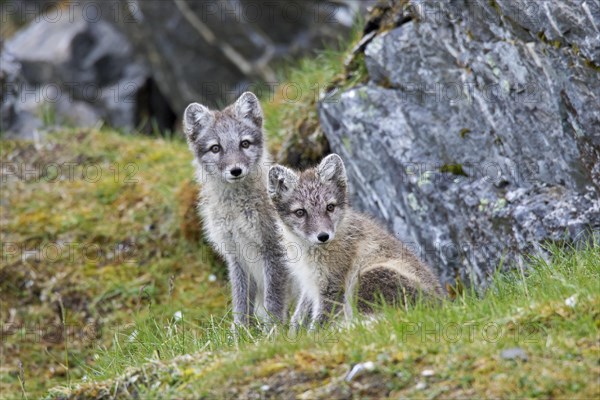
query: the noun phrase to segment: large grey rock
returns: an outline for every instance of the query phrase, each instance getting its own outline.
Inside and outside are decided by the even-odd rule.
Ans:
[[[52,114],[52,122],[60,124],[92,125],[103,119],[112,126],[131,129],[136,125],[136,94],[144,85],[149,75],[143,63],[136,59],[133,48],[125,36],[110,23],[103,20],[87,18],[81,7],[73,7],[59,18],[36,18],[26,27],[6,42],[2,52],[19,66],[18,90],[20,94],[17,107],[41,120],[44,114]],[[22,136],[31,136],[28,130],[16,125],[2,128]]]
[[[381,218],[397,235],[415,247],[450,283],[457,277],[483,285],[497,266],[520,264],[523,255],[539,248],[542,242],[568,240],[580,236],[585,229],[600,230],[600,10],[597,2],[531,2],[519,5],[511,0],[436,2],[411,1],[403,25],[377,34],[364,50],[369,82],[342,92],[320,104],[320,121],[333,151],[341,154],[347,163],[354,205]]]

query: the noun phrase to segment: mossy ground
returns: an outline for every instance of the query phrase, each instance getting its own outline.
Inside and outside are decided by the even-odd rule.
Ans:
[[[50,134],[43,144],[3,140],[0,160],[3,166],[1,203],[2,259],[0,270],[0,320],[2,324],[0,379],[0,397],[21,396],[20,380],[24,380],[24,390],[33,398],[55,385],[81,379],[100,351],[111,343],[112,338],[126,332],[132,323],[147,316],[171,318],[176,311],[181,311],[188,318],[201,318],[224,313],[227,305],[227,290],[222,265],[201,240],[197,221],[190,221],[190,208],[194,210],[195,186],[189,182],[193,175],[190,153],[184,141],[153,139],[95,130],[67,130]]]

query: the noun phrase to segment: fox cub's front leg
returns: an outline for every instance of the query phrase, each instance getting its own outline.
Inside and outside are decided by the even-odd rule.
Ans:
[[[253,315],[254,309],[254,301],[256,290],[256,284],[249,275],[235,258],[232,257],[227,260],[230,281],[232,288],[232,305],[235,324],[248,325],[250,316]]]
[[[286,305],[289,281],[287,271],[285,267],[285,259],[283,253],[271,248],[266,259],[264,271],[265,285],[265,307],[271,321],[281,323],[285,322]]]
[[[342,286],[334,282],[330,282],[320,290],[320,301],[313,308],[313,312],[311,325],[311,329],[313,329],[326,326],[335,315],[341,308],[343,304],[343,291]]]
[[[298,302],[290,323],[290,328],[292,332],[297,332],[300,328],[306,324],[311,316],[311,309],[313,305],[309,297],[303,294],[298,300]]]

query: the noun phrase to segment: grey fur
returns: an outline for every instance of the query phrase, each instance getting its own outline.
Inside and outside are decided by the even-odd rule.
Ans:
[[[232,290],[232,298],[235,323],[247,325],[252,314],[266,320],[285,321],[288,276],[281,235],[276,219],[276,215],[267,193],[267,170],[271,163],[265,147],[262,126],[263,118],[259,101],[253,93],[246,92],[233,104],[222,111],[212,111],[197,103],[189,104],[184,113],[184,127],[189,146],[195,157],[196,177],[201,186],[200,201],[200,212],[203,218],[205,233],[215,250],[221,254],[227,263]]]
[[[301,172],[296,172],[279,165],[272,167],[269,173],[268,191],[282,222],[284,239],[288,250],[296,246],[300,256],[288,255],[288,267],[292,276],[302,291],[292,321],[294,328],[303,323],[310,312],[311,327],[324,324],[332,316],[344,309],[347,317],[351,316],[356,295],[359,310],[368,313],[381,294],[386,302],[397,304],[412,300],[420,292],[435,299],[444,295],[438,279],[429,268],[407,249],[405,245],[370,218],[351,209],[348,204],[346,173],[342,159],[337,155],[333,154],[324,158],[318,167]],[[324,243],[318,238],[324,234],[330,237]],[[298,210],[304,210],[301,216]]]

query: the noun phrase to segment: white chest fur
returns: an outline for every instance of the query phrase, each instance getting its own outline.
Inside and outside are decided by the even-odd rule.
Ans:
[[[323,267],[316,262],[315,258],[311,256],[309,247],[289,231],[285,226],[280,226],[283,233],[284,244],[287,255],[287,265],[291,275],[299,291],[303,297],[308,297],[314,303],[319,303],[320,299],[320,292],[319,288],[323,271]]]
[[[257,284],[262,288],[264,281],[263,277],[264,259],[262,253],[266,247],[262,240],[264,236],[261,230],[261,213],[265,212],[264,201],[256,191],[261,189],[245,188],[234,188],[204,187],[202,191],[202,199],[200,207],[206,233],[213,247],[225,258],[234,258],[254,277]]]

